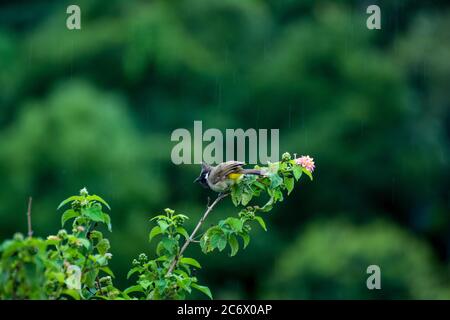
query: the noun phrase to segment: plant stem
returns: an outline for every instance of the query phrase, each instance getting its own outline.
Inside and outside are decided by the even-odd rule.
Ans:
[[[28,223],[28,237],[31,238],[33,234],[31,220],[31,216],[32,202],[32,198],[30,195],[28,203],[27,217]]]
[[[209,199],[207,208],[205,212],[197,224],[193,231],[180,250],[180,251],[176,256],[172,262],[170,266],[166,275],[166,277],[170,275],[177,264],[182,255],[190,243],[194,242],[194,238],[197,232],[200,228],[213,208],[224,198],[229,194],[219,194],[217,198],[215,200],[210,206],[209,203]]]
[[[89,256],[92,250],[93,244],[91,242],[90,249],[88,249],[86,254],[84,263],[82,268],[82,272],[83,274],[87,273],[86,269],[83,273],[83,270],[87,267],[87,263],[89,259]],[[97,222],[93,223],[95,224],[91,224],[87,227],[88,233],[87,231],[86,238],[90,241],[91,241],[90,237],[92,232],[96,227],[97,226]]]

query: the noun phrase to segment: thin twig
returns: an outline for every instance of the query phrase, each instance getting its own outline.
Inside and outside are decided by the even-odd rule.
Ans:
[[[31,238],[33,234],[31,220],[31,216],[32,202],[32,198],[30,195],[28,203],[27,217],[28,223],[28,237]]]
[[[197,224],[193,231],[180,250],[180,251],[176,256],[172,262],[166,274],[166,277],[170,275],[177,264],[182,255],[190,243],[194,242],[194,239],[197,232],[206,219],[209,214],[216,205],[224,198],[229,194],[219,194],[218,196],[212,204],[207,206],[207,208],[205,212]],[[208,199],[208,204],[209,202],[209,197]]]

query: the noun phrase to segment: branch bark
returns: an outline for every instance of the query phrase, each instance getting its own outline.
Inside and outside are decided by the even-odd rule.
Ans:
[[[178,263],[184,252],[186,250],[190,243],[195,242],[194,238],[196,234],[206,219],[209,214],[218,203],[229,194],[219,194],[217,198],[215,200],[210,206],[209,203],[209,197],[208,199],[208,203],[207,208],[205,212],[197,224],[193,231],[180,250],[178,254],[174,259],[169,267],[168,271],[166,275],[167,276],[169,276]]]
[[[31,221],[31,217],[32,201],[32,197],[29,197],[28,206],[27,214],[28,228],[28,237],[30,237],[31,238],[33,234]]]

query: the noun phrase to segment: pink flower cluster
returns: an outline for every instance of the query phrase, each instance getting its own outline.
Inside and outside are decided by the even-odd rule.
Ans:
[[[308,156],[302,156],[294,160],[299,165],[300,165],[306,169],[311,172],[313,172],[315,168],[314,159]]]

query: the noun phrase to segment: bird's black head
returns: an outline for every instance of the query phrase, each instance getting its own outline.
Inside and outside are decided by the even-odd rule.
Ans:
[[[207,181],[207,176],[211,170],[211,167],[207,164],[203,162],[202,161],[202,166],[200,174],[194,181],[194,183],[197,182],[203,187],[205,188],[209,188]]]

